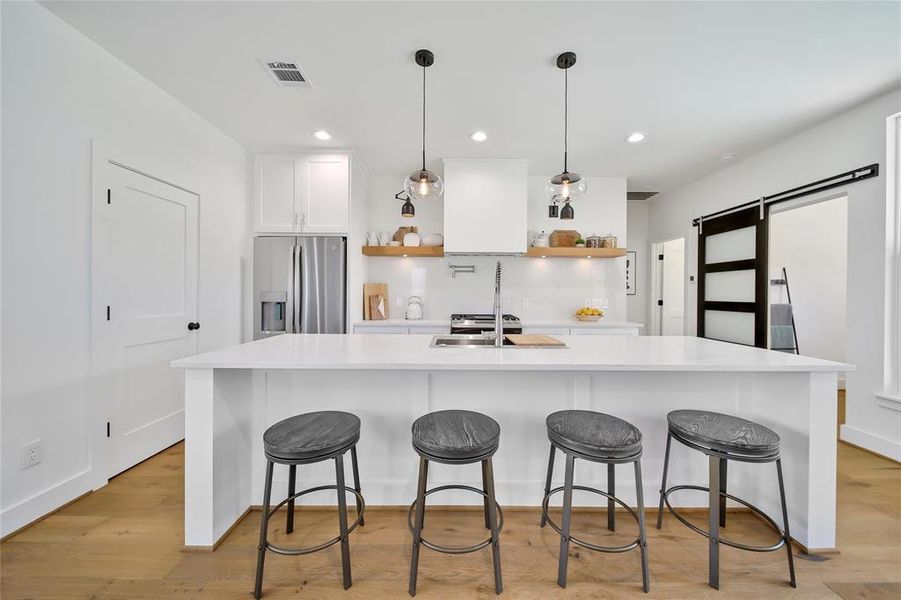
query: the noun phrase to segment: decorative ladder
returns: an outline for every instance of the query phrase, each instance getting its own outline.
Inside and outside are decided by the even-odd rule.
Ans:
[[[770,350],[799,354],[797,333],[794,319],[789,286],[786,269],[782,266],[782,279],[771,279],[770,284],[774,286],[785,286],[786,303],[770,303]]]

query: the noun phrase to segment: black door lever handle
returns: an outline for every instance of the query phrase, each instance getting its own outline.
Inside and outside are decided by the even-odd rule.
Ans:
[[[200,323],[198,322],[189,322],[187,326],[188,330],[192,331],[196,330],[200,328]]]

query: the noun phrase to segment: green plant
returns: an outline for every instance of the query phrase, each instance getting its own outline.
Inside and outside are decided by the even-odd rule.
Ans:
[[[580,238],[577,238],[574,243],[578,245],[579,244],[584,244],[586,243],[584,239]]]

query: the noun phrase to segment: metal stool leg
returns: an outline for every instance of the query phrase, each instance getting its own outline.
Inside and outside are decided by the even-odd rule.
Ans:
[[[550,452],[546,479],[546,483],[544,491],[545,497],[550,492],[553,473],[555,455],[556,447],[552,442],[550,445]],[[543,527],[546,525],[547,519],[543,510],[539,526]]]
[[[662,523],[664,502],[664,494],[666,490],[666,485],[669,459],[671,446],[672,436],[668,433],[665,452],[662,481],[660,490],[660,494],[656,527],[659,529],[662,527]]]
[[[482,490],[487,494],[483,498],[484,525],[486,529],[491,529],[489,517],[489,508],[491,505],[488,498],[488,484],[487,461],[481,461],[482,485]]]
[[[726,523],[726,497],[725,495],[727,491],[727,468],[728,460],[720,459],[719,484],[719,489],[720,493],[719,502],[719,523],[720,527],[725,527]]]
[[[781,504],[782,508],[783,520],[784,539],[788,560],[790,576],[790,583],[792,587],[797,587],[789,527],[789,523],[787,510],[782,469],[781,458],[776,460]]]
[[[428,461],[424,458],[420,457],[420,462],[417,491],[415,521],[414,525],[410,575],[408,591],[411,596],[415,596],[416,592],[418,569],[419,554],[421,542],[421,532],[424,518],[425,496],[428,474]]]
[[[709,482],[708,486],[709,506],[709,586],[719,590],[719,534],[720,484],[719,479],[721,470],[719,457],[711,455],[709,459]]]
[[[571,517],[571,511],[573,487],[574,469],[574,463],[575,457],[570,454],[566,454],[566,460],[564,490],[562,513],[560,549],[559,555],[558,576],[558,586],[565,588],[566,584]]]
[[[615,464],[611,463],[607,465],[607,493],[611,496],[615,496]],[[611,532],[615,532],[615,503],[612,498],[608,498],[607,503],[607,527]]]
[[[286,533],[291,534],[294,529],[294,514],[295,504],[294,500],[289,500],[287,504],[287,512]],[[288,493],[288,497],[294,496],[296,489],[296,465],[290,465],[289,468]]]
[[[335,457],[336,479],[339,519],[339,528],[343,582],[344,589],[348,589],[352,585],[349,549],[347,518],[347,513],[343,454]]]
[[[268,542],[267,537],[271,491],[274,463],[267,460],[267,466],[262,508],[261,527],[259,544],[258,549],[258,559],[255,577],[254,598],[259,600],[261,596],[265,554]]]
[[[352,469],[354,481],[354,488],[357,492],[361,492],[360,480],[358,466],[356,446],[352,446],[351,451]],[[362,504],[360,498],[356,498],[357,513],[360,519],[360,526],[364,526],[365,524],[362,512]]]
[[[642,479],[640,461],[640,459],[634,462],[635,479],[637,502],[637,510],[639,526],[639,543],[641,561],[643,588],[644,593],[648,593],[650,588],[649,575],[649,570],[647,550],[647,543],[645,522]]]
[[[500,559],[499,536],[496,507],[495,491],[492,460],[490,458],[482,462],[484,477],[486,482],[485,491],[487,495],[487,504],[488,508],[487,512],[489,524],[489,528],[491,532],[491,541],[496,594],[502,594],[503,588]]]

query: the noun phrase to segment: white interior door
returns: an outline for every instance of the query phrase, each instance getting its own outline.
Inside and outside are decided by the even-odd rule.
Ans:
[[[679,336],[684,335],[684,267],[685,263],[684,252],[684,237],[663,243],[662,288],[662,294],[661,335],[670,335]]]
[[[170,361],[196,352],[198,199],[196,195],[127,169],[106,164],[109,186],[107,203],[99,203],[95,243],[96,293],[95,309],[106,310],[106,321],[101,320],[98,328],[103,348],[99,354],[108,375],[108,468],[110,477],[184,438],[184,392],[181,374],[169,367]]]

